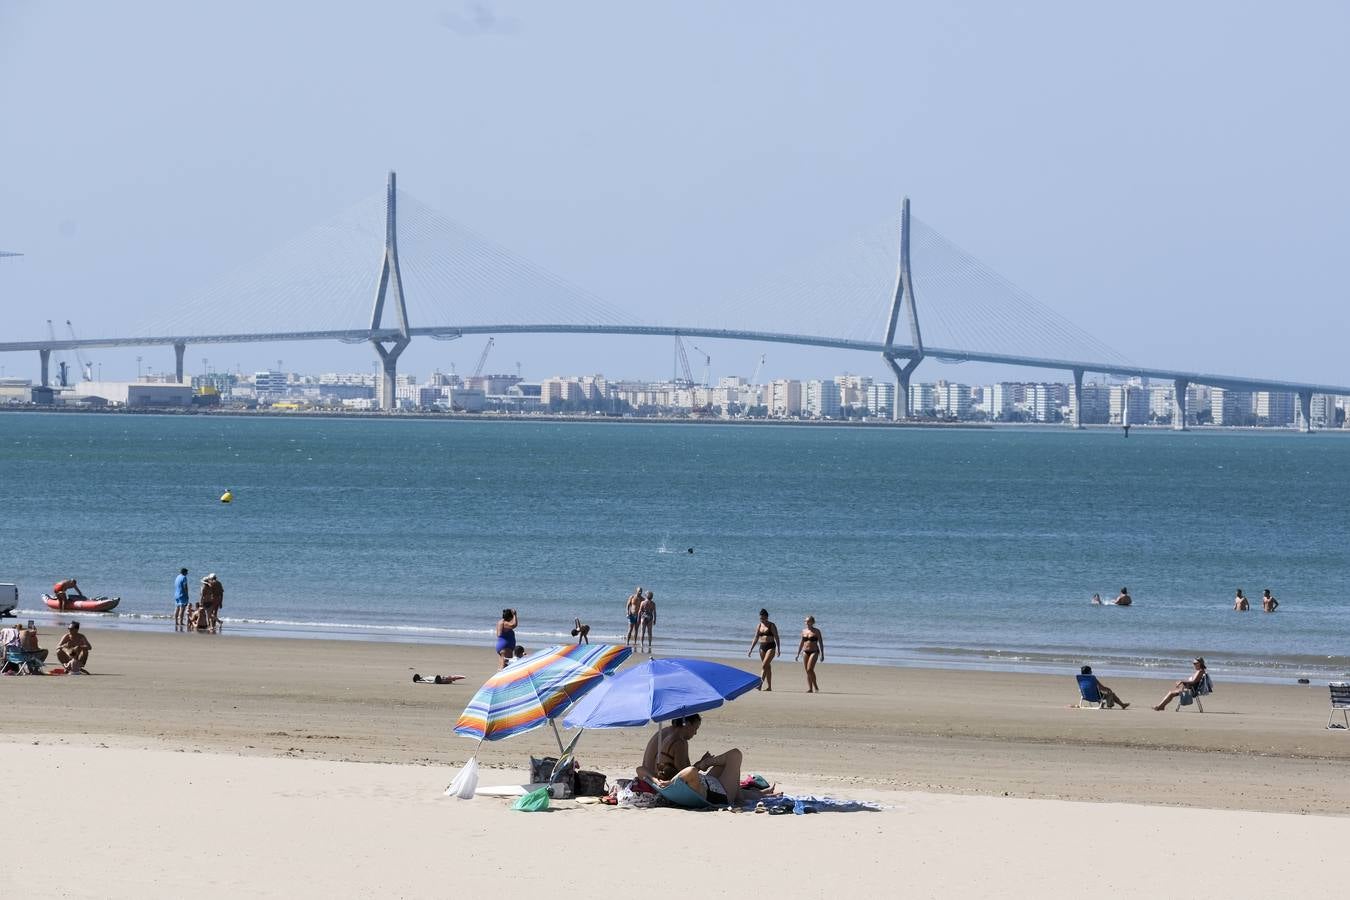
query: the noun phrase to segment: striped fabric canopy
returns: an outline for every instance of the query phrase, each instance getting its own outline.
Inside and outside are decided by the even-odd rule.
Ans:
[[[454,733],[482,740],[497,740],[525,732],[541,726],[560,713],[619,666],[632,652],[632,647],[600,644],[576,644],[554,647],[539,651],[506,667],[488,679],[473,697],[456,723]]]

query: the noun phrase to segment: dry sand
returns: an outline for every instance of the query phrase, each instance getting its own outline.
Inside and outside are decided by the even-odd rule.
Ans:
[[[573,878],[601,896],[782,892],[819,897],[846,885],[886,896],[1067,895],[1095,886],[1139,892],[1331,896],[1334,870],[1323,868],[1350,834],[1350,733],[1326,730],[1327,688],[1225,683],[1220,672],[1205,712],[1152,712],[1168,681],[1103,678],[1135,706],[1125,711],[1075,710],[1073,677],[822,665],[820,695],[805,695],[800,669],[780,662],[775,693],[752,693],[707,716],[694,751],[740,746],[751,768],[790,790],[881,801],[885,812],[778,817],[564,806],[543,817],[509,812],[501,800],[445,800],[440,793],[474,745],[449,730],[473,690],[494,668],[490,651],[460,647],[99,631],[91,621],[91,678],[4,678],[10,700],[0,738],[10,788],[7,809],[39,810],[39,828],[11,828],[18,869],[48,896],[449,896],[463,891],[532,897]],[[584,767],[627,776],[649,731],[588,732],[579,746]],[[517,782],[527,754],[557,750],[550,731],[542,730],[482,748],[483,784]],[[468,674],[461,686],[415,686],[413,672]],[[85,798],[73,836],[64,829],[62,796]],[[672,865],[687,888],[659,882]]]

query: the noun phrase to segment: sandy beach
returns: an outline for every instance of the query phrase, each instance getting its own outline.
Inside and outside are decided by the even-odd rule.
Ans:
[[[707,715],[694,749],[742,748],[750,771],[761,772],[788,791],[878,801],[883,812],[790,817],[621,810],[562,803],[552,816],[511,813],[501,800],[446,800],[440,793],[474,745],[449,730],[471,693],[495,668],[489,650],[428,645],[107,632],[88,622],[93,677],[6,678],[10,701],[0,736],[16,803],[60,831],[62,796],[83,797],[77,830],[100,835],[88,848],[16,831],[19,867],[59,896],[225,896],[446,896],[466,888],[522,897],[569,878],[587,879],[589,892],[618,897],[652,882],[622,847],[635,839],[685,862],[687,889],[728,894],[752,872],[757,885],[794,896],[821,896],[831,883],[918,896],[970,896],[1012,892],[1059,896],[1093,885],[1176,894],[1191,887],[1249,897],[1276,892],[1330,897],[1321,869],[1350,832],[1350,784],[1345,777],[1350,733],[1326,730],[1326,686],[1225,684],[1220,671],[1205,713],[1151,711],[1170,681],[1102,677],[1133,705],[1128,711],[1075,710],[1073,677],[822,665],[820,695],[806,695],[799,667],[778,665],[775,693],[754,693]],[[589,732],[579,745],[582,765],[617,777],[629,775],[649,731]],[[557,749],[550,731],[542,730],[482,748],[483,784],[519,782],[528,756]],[[414,686],[414,672],[468,675],[461,686]],[[1075,851],[1085,830],[1120,863]],[[772,865],[733,859],[727,848],[743,842],[744,854],[769,853]]]

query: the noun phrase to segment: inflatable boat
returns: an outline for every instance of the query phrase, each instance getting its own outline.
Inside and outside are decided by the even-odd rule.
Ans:
[[[120,602],[120,597],[107,597],[91,598],[85,597],[67,598],[64,602],[44,593],[43,598],[45,604],[51,609],[61,611],[90,612],[108,612],[114,609]]]

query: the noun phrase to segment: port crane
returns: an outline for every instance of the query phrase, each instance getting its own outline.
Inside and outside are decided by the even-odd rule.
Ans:
[[[704,357],[705,365],[703,376],[703,385],[706,389],[710,387],[710,378],[711,356],[706,352],[697,346],[691,344],[691,348],[698,354]]]
[[[695,383],[686,351],[681,337],[677,334],[674,339],[675,349],[675,363],[678,369],[673,375],[672,379],[674,383],[688,387],[692,387]],[[682,383],[679,376],[682,372],[684,377]]]
[[[489,353],[495,343],[495,337],[489,337],[479,358],[472,377],[477,378],[482,375]]]
[[[85,359],[78,346],[74,350],[75,355],[81,371],[82,380],[86,382],[93,382],[92,362]],[[77,337],[70,320],[66,320],[66,324],[72,341],[78,341]]]

